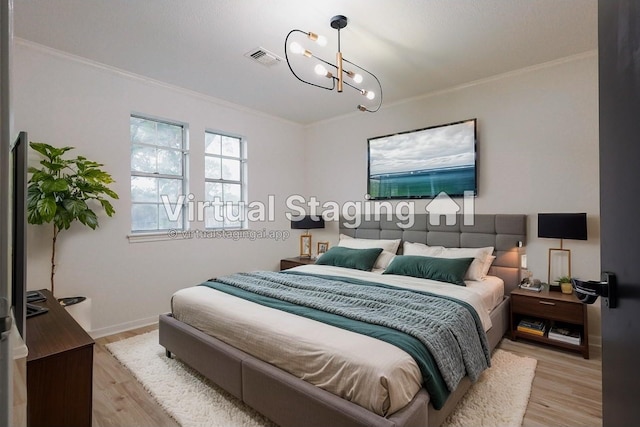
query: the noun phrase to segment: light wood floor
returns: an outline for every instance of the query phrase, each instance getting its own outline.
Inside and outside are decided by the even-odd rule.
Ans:
[[[538,363],[530,399],[522,427],[553,426],[583,426],[598,427],[602,425],[601,358],[599,354],[592,354],[590,360],[584,360],[581,356],[521,341],[513,342],[504,338],[499,348],[521,355],[529,356],[537,359]],[[106,349],[105,344],[123,339],[156,329],[158,326],[150,326],[96,340],[94,365],[93,427],[109,426],[172,427],[179,425],[169,417],[134,378]]]

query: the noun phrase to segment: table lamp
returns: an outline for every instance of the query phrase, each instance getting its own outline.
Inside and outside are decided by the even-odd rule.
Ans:
[[[300,236],[300,257],[306,258],[310,258],[312,254],[312,238],[309,232],[310,229],[320,229],[325,227],[324,219],[321,216],[309,215],[294,217],[291,221],[291,229],[300,229],[305,230],[305,233]]]
[[[548,251],[548,283],[551,283],[551,260],[553,252],[559,252],[567,257],[567,276],[571,278],[571,250],[563,248],[563,239],[578,240],[587,240],[587,224],[586,213],[538,213],[538,237],[545,238],[553,238],[560,239],[560,248],[550,248]]]

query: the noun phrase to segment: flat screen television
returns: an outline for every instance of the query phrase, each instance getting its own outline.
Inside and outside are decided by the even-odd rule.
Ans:
[[[25,340],[26,310],[26,284],[27,269],[26,236],[27,213],[26,206],[27,172],[27,158],[28,140],[26,132],[20,132],[11,150],[11,207],[11,265],[11,304],[13,309],[16,326],[19,333]]]
[[[462,197],[471,194],[476,197],[478,190],[477,177],[476,130],[476,118],[462,121],[372,138],[368,138],[368,179],[367,192],[370,199],[436,198],[442,191],[450,197]]]

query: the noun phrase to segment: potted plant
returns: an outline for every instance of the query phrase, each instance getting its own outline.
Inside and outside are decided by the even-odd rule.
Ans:
[[[567,294],[572,294],[573,292],[572,284],[571,282],[571,278],[567,276],[561,276],[563,277],[559,277],[557,281],[559,282],[561,289],[562,293]]]
[[[30,142],[30,147],[44,157],[40,162],[41,168],[31,167],[27,170],[31,173],[27,189],[27,219],[29,224],[53,224],[51,263],[51,291],[55,296],[54,281],[56,262],[56,244],[58,235],[61,231],[69,229],[73,222],[78,222],[92,229],[98,227],[98,218],[91,206],[101,207],[110,218],[115,212],[113,206],[107,198],[118,199],[118,195],[106,186],[114,182],[112,176],[100,168],[104,165],[79,156],[72,158],[65,158],[65,154],[75,147],[57,148],[45,143]]]

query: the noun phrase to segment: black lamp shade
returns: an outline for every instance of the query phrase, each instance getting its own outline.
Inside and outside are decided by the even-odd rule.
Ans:
[[[587,224],[586,213],[538,213],[538,237],[545,238],[552,238],[578,240],[587,240]]]
[[[318,216],[310,215],[306,215],[302,217],[297,217],[291,220],[291,229],[304,229],[304,230],[325,228],[324,218]]]

